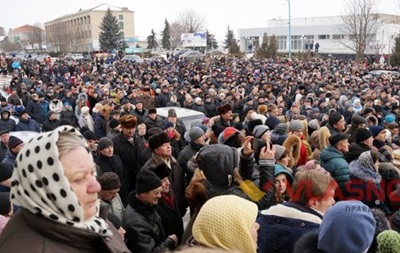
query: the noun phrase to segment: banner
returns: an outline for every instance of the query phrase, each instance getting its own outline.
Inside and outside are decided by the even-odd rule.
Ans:
[[[206,33],[200,32],[196,32],[198,33],[185,33],[181,35],[181,41],[182,47],[206,47],[207,43]]]

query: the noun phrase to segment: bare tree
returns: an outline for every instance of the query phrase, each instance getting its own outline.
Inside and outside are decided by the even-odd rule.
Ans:
[[[343,33],[348,35],[350,43],[342,43],[342,44],[356,53],[356,59],[363,59],[366,47],[373,38],[376,33],[377,27],[377,23],[379,16],[377,13],[376,5],[374,0],[349,0],[346,4],[345,15],[342,16],[343,23],[339,28]]]
[[[201,17],[195,10],[191,9],[187,9],[180,13],[177,21],[182,27],[184,32],[187,33],[192,33],[201,31],[204,27],[204,17]]]
[[[27,34],[27,44],[31,45],[32,49],[32,50],[39,49],[40,52],[42,52],[42,47],[44,43],[45,37],[44,31],[42,27],[44,26],[40,23],[35,23],[33,27],[31,32]]]
[[[181,34],[185,33],[184,32],[184,30],[181,24],[177,22],[174,22],[170,24],[170,30],[171,44],[172,48],[179,48],[181,45]]]

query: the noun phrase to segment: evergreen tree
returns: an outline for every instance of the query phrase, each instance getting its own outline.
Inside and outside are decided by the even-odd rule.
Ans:
[[[166,50],[170,50],[172,49],[171,40],[171,35],[170,26],[166,18],[165,21],[165,26],[163,31],[162,32],[162,48]]]
[[[233,54],[237,54],[240,53],[240,49],[238,44],[235,38],[233,30],[232,31],[228,25],[228,29],[225,41],[225,49],[228,49],[229,53]]]
[[[275,59],[277,56],[278,47],[278,43],[276,38],[274,34],[273,36],[269,38],[269,43],[267,51],[268,53],[268,57],[271,58]]]
[[[207,44],[207,48],[208,50],[217,49],[218,47],[218,43],[215,38],[215,35],[211,34],[208,30],[206,30]]]
[[[224,45],[225,43],[224,49],[229,49],[235,42],[234,34],[233,29],[232,31],[228,25],[226,38],[224,42]]]
[[[393,65],[400,65],[400,35],[398,35],[395,39],[395,44],[392,50],[392,55],[390,57],[390,64]]]
[[[100,30],[101,30],[99,38],[100,46],[101,49],[105,51],[110,52],[115,50],[124,49],[125,46],[126,48],[126,44],[123,40],[122,34],[120,31],[117,18],[113,15],[110,9],[108,8],[107,10],[100,26]]]
[[[267,33],[264,33],[263,38],[263,39],[262,43],[260,47],[256,49],[256,53],[255,53],[257,57],[262,58],[268,58],[268,55],[269,41]]]
[[[159,46],[156,38],[156,35],[153,28],[151,31],[151,36],[150,34],[147,38],[147,45],[148,43],[147,49],[148,49],[152,50],[157,48]]]

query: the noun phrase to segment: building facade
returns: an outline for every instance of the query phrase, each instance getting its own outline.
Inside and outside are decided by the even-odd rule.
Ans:
[[[46,48],[45,45],[46,44],[45,37],[45,31],[37,25],[37,26],[26,25],[15,28],[11,29],[10,28],[8,36],[10,40],[15,43],[19,43],[22,49],[32,52],[35,51],[41,51],[41,50]]]
[[[66,15],[45,23],[45,28],[47,36],[49,51],[60,52],[66,53],[67,52],[89,52],[100,49],[99,39],[101,22],[108,8],[112,11],[113,15],[117,18],[120,30],[121,31],[126,42],[135,41],[134,16],[134,12],[125,7],[116,7],[111,5],[103,4],[87,10],[81,10],[76,13]]]
[[[309,50],[314,51],[317,43],[319,44],[318,52],[324,54],[356,54],[351,48],[353,42],[349,39],[350,35],[343,32],[343,20],[341,16],[333,16],[329,17],[321,17],[301,18],[291,19],[291,53],[303,52]],[[252,52],[257,45],[261,45],[263,36],[266,32],[270,36],[275,35],[278,42],[278,52],[283,53],[288,53],[289,45],[288,35],[289,33],[288,19],[276,19],[268,21],[266,28],[253,28],[239,29],[240,45],[241,52]],[[368,42],[365,46],[365,54],[390,54],[394,45],[394,38],[400,33],[400,16],[393,15],[379,14],[379,18],[376,22],[376,30],[374,34],[370,34]]]

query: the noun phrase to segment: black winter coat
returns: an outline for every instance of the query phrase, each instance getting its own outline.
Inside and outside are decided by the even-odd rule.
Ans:
[[[126,230],[125,239],[126,245],[132,252],[149,253],[153,253],[164,252],[168,249],[173,249],[175,242],[165,234],[161,219],[156,210],[156,206],[151,206],[147,205],[136,198],[136,192],[132,192],[128,198],[128,205],[122,220],[122,227]]]
[[[174,208],[171,208],[171,207],[163,197],[159,201],[157,208],[157,211],[161,218],[162,222],[166,235],[170,235],[175,234],[178,238],[179,242],[181,242],[184,230],[182,217],[179,210],[179,205],[175,198],[174,205],[175,203]]]
[[[129,179],[128,174],[125,169],[123,163],[121,159],[118,155],[114,155],[111,157],[106,157],[100,154],[95,160],[95,163],[100,167],[101,171],[102,174],[106,172],[113,172],[117,174],[119,178],[121,183],[121,187],[119,193],[119,194],[124,205],[125,207],[127,204],[127,199],[129,192]]]
[[[130,191],[135,190],[136,180],[136,176],[140,168],[139,160],[140,158],[140,154],[141,148],[137,140],[134,137],[133,145],[129,142],[127,138],[122,134],[124,133],[120,133],[112,139],[114,144],[114,154],[118,155],[121,159],[123,163],[125,169],[128,174],[129,179]]]

